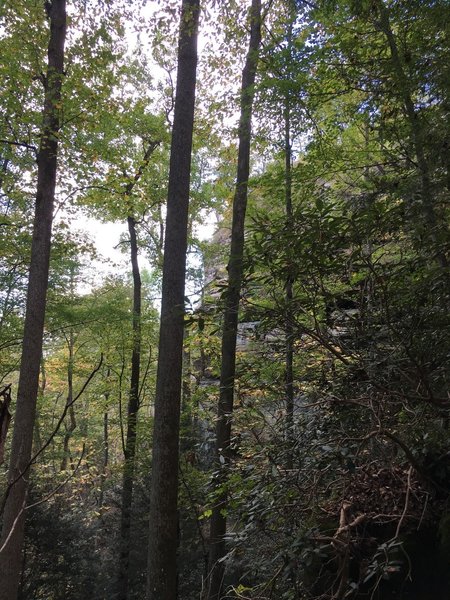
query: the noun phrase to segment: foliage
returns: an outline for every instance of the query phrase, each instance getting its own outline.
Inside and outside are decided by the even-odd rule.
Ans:
[[[449,401],[448,148],[449,53],[443,25],[450,10],[445,2],[319,0],[313,3],[278,0],[266,4],[267,10],[256,91],[255,135],[245,250],[245,271],[240,310],[245,344],[238,348],[236,394],[230,466],[214,464],[215,405],[219,394],[220,343],[236,154],[234,117],[248,3],[207,2],[191,180],[190,251],[190,307],[186,320],[180,453],[180,598],[198,598],[208,573],[207,558],[210,514],[223,491],[229,496],[225,581],[228,598],[263,599],[424,598],[448,596]],[[92,241],[74,227],[73,218],[81,213],[105,221],[136,220],[140,255],[151,266],[143,275],[142,359],[132,531],[130,599],[144,597],[153,413],[159,315],[153,304],[159,289],[164,240],[177,10],[173,2],[138,14],[135,2],[69,2],[71,22],[63,100],[57,222],[54,231],[30,496],[21,598],[112,598],[118,561],[124,425],[133,344],[130,277],[92,272],[98,258]],[[0,382],[16,390],[28,272],[48,22],[39,2],[5,2],[0,11],[0,159]],[[286,331],[292,332],[295,401],[293,435],[286,422]],[[288,140],[292,156],[292,215],[286,217],[286,110],[291,116]],[[219,225],[211,241],[199,241],[198,224],[213,212]],[[1,496],[7,487],[7,464],[0,466]],[[286,281],[292,282],[292,299],[286,293]]]

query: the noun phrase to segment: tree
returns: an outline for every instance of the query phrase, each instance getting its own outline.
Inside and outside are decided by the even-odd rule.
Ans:
[[[146,151],[141,165],[133,180],[127,184],[124,195],[130,207],[130,213],[127,218],[128,229],[130,237],[130,257],[132,269],[133,289],[133,346],[131,362],[131,372],[129,398],[127,414],[127,426],[126,439],[124,451],[125,457],[122,494],[120,563],[118,587],[118,600],[126,600],[128,595],[131,514],[135,466],[137,415],[140,401],[139,395],[141,352],[142,338],[141,331],[142,303],[141,290],[142,286],[138,258],[138,247],[136,231],[136,221],[132,211],[132,203],[130,199],[134,186],[138,181],[153,152],[159,142],[150,142]]]
[[[46,5],[50,26],[50,35],[48,47],[48,64],[44,82],[45,93],[41,139],[37,160],[38,165],[35,219],[34,224],[23,345],[8,482],[7,496],[4,511],[1,540],[0,569],[2,584],[0,595],[1,600],[14,600],[17,596],[21,564],[21,554],[24,532],[25,510],[38,386],[49,266],[52,222],[57,169],[58,135],[60,127],[61,92],[64,73],[64,49],[66,33],[66,0],[54,0]]]
[[[163,271],[161,317],[154,423],[149,540],[149,554],[147,596],[149,600],[175,600],[177,587],[176,566],[177,532],[178,458],[180,409],[182,380],[182,365],[184,322],[184,298],[191,157],[195,96],[197,57],[197,37],[199,14],[199,0],[182,0],[178,49],[178,67],[174,117],[172,134]]]
[[[409,127],[409,136],[415,156],[415,160],[420,177],[421,197],[422,210],[426,224],[427,234],[436,246],[436,258],[443,269],[448,269],[448,262],[446,254],[439,248],[440,243],[447,232],[445,227],[436,214],[431,174],[425,151],[425,126],[418,112],[415,107],[409,82],[401,58],[397,41],[394,35],[391,23],[389,11],[383,0],[378,0],[376,6],[379,12],[379,20],[374,23],[384,35],[389,47],[393,81],[396,95],[400,97],[403,103],[404,114]]]
[[[269,129],[275,128],[272,120],[281,120],[281,133],[284,158],[284,183],[286,230],[292,232],[293,221],[292,184],[293,149],[295,136],[298,132],[298,122],[301,117],[301,111],[298,105],[301,97],[301,89],[299,89],[300,59],[298,50],[295,46],[295,39],[294,30],[298,16],[295,3],[291,0],[286,0],[280,9],[282,22],[281,30],[278,34],[278,38],[272,33],[274,48],[266,48],[264,59],[266,70],[266,81],[262,83],[262,96],[263,110],[269,111],[270,118]],[[286,344],[285,357],[286,432],[287,444],[292,446],[294,433],[293,429],[294,421],[294,332],[292,327],[293,273],[293,265],[288,265],[285,286],[286,316],[285,331]],[[292,468],[292,457],[288,454],[286,462],[288,468]],[[287,261],[293,263],[294,259],[287,248]],[[265,86],[267,93],[263,94]]]
[[[226,263],[236,284],[240,246],[227,258],[233,196],[243,199],[234,185],[238,155],[230,120],[238,111],[240,77],[248,45],[250,1],[205,2],[205,56],[197,71],[195,127],[192,150],[184,148],[181,183],[190,169],[190,183],[169,207],[165,297],[174,255],[181,260],[187,238],[185,296],[201,284],[199,262],[203,259],[206,281],[199,309],[183,300],[181,268],[174,269],[176,307],[170,316],[165,301],[161,345],[152,502],[150,599],[176,593],[185,600],[199,600],[209,574],[221,588],[216,598],[305,600],[449,596],[448,439],[448,201],[450,166],[448,148],[449,49],[442,25],[450,8],[445,0],[272,0],[267,3],[252,109],[252,176],[249,182],[240,291],[228,307]],[[146,4],[145,20],[136,18],[140,8],[125,0],[72,0],[69,13],[73,23],[65,47],[55,206],[41,364],[31,463],[27,472],[26,521],[18,596],[22,599],[81,600],[90,596],[103,600],[118,596],[118,578],[121,597],[145,597],[151,454],[158,315],[150,297],[160,294],[169,162],[167,126],[173,117],[178,0]],[[0,2],[0,288],[0,453],[9,461],[12,428],[7,426],[15,404],[32,237],[37,149],[42,138],[41,115],[48,27],[42,1]],[[133,263],[129,275],[103,276],[85,238],[72,230],[72,217],[81,206],[84,215],[129,226],[119,243]],[[239,322],[231,400],[226,385],[219,386],[222,307]],[[222,219],[212,244],[196,241],[198,220],[213,206]],[[184,378],[178,381],[181,335],[184,315]],[[8,490],[6,464],[0,464],[0,489]],[[139,270],[144,251],[151,264],[151,274]],[[150,51],[168,78],[159,82],[160,68],[152,69]],[[187,22],[198,2],[184,2]],[[183,220],[189,195],[189,219],[185,238]],[[171,180],[176,175],[175,127]],[[213,410],[222,391],[222,401],[218,420]],[[130,58],[130,36],[136,34],[135,52]],[[213,452],[217,424],[220,455]],[[219,557],[208,560],[208,542]]]
[[[226,517],[227,497],[225,492],[227,473],[231,460],[231,422],[233,410],[237,329],[243,269],[244,235],[245,216],[246,212],[250,164],[251,121],[255,82],[261,34],[261,0],[252,0],[250,12],[250,42],[242,77],[240,109],[238,161],[235,194],[233,204],[233,215],[230,252],[228,266],[228,283],[226,291],[221,353],[220,393],[216,431],[216,450],[219,475],[216,485],[224,489],[219,494],[211,516],[208,592],[208,600],[217,600],[221,598],[224,571],[223,558],[226,553],[225,539],[227,518]]]

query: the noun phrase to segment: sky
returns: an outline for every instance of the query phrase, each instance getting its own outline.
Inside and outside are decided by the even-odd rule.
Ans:
[[[122,252],[119,246],[121,236],[128,235],[126,223],[114,222],[105,223],[93,218],[82,215],[72,221],[74,229],[86,231],[94,244],[99,254],[111,261],[107,263],[97,261],[94,266],[101,278],[113,273],[129,273],[129,258],[127,253]],[[210,239],[216,228],[216,218],[206,216],[204,224],[197,227],[196,235],[202,240]],[[135,51],[139,42],[145,42],[145,34],[138,35],[130,26],[126,34],[131,56]],[[141,47],[148,57],[149,62],[152,66],[152,75],[155,79],[160,78],[165,78],[166,73],[153,62],[150,45],[144,43]],[[149,19],[156,11],[161,9],[161,5],[152,0],[140,7],[141,20]],[[210,30],[208,25],[208,31],[200,32],[199,41],[199,55],[204,47]],[[141,269],[151,270],[151,265],[142,252],[139,258]],[[91,290],[85,286],[83,290],[87,293]],[[173,17],[178,19],[178,14]],[[175,23],[176,29],[179,23]]]
[[[93,218],[79,217],[71,222],[75,229],[82,230],[88,234],[97,251],[107,262],[101,260],[95,261],[90,265],[93,269],[94,275],[92,284],[82,284],[79,289],[80,293],[89,294],[93,287],[99,285],[102,279],[108,276],[121,274],[125,277],[130,275],[130,255],[120,249],[121,236],[129,237],[126,223],[114,222],[105,223]],[[206,215],[204,223],[196,228],[195,233],[201,241],[210,239],[218,224],[213,215]],[[151,273],[152,267],[144,252],[140,252],[139,259],[140,270],[147,270]],[[186,291],[194,305],[200,297],[200,290],[196,290],[188,285]],[[198,257],[194,255],[188,255],[188,266],[196,267],[199,263]],[[159,309],[159,298],[154,298],[155,307]]]

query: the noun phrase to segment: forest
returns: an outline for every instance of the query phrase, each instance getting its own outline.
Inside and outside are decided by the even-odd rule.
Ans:
[[[0,600],[447,600],[450,596],[450,333],[449,207],[450,189],[450,4],[443,0],[1,0],[0,15]]]

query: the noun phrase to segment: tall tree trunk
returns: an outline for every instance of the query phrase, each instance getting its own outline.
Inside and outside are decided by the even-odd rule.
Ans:
[[[293,297],[293,279],[291,258],[289,256],[288,270],[285,289],[286,305],[285,333],[286,337],[285,364],[285,383],[286,405],[286,440],[288,444],[286,465],[288,469],[293,469],[294,421],[294,397],[293,374],[293,361],[294,353],[293,340],[294,336],[293,325],[292,305]],[[286,96],[285,103],[284,117],[285,133],[284,147],[285,159],[285,201],[286,223],[288,234],[291,234],[293,227],[292,186],[292,158],[291,135],[291,118],[290,99]],[[291,36],[287,41],[291,43]],[[290,250],[288,247],[287,251],[289,254]]]
[[[34,455],[42,446],[42,440],[40,428],[40,421],[39,406],[42,406],[45,394],[46,384],[47,384],[46,375],[45,361],[43,357],[41,359],[40,371],[40,375],[38,387],[38,398],[34,425],[33,446],[32,451]]]
[[[68,344],[69,353],[67,373],[68,391],[66,403],[68,407],[69,419],[69,423],[65,425],[66,429],[63,441],[63,455],[60,470],[64,472],[67,468],[70,456],[70,439],[76,427],[76,422],[75,411],[73,405],[73,374],[74,352],[74,339],[73,330],[71,329],[69,333]]]
[[[34,222],[22,354],[8,479],[9,487],[4,511],[2,534],[0,540],[0,600],[15,600],[17,596],[21,566],[21,555],[24,533],[24,510],[26,501],[35,416],[42,345],[49,266],[53,212],[57,167],[58,133],[60,126],[60,109],[66,30],[66,0],[54,0],[45,4],[50,21],[50,36],[48,48],[48,66],[45,80],[45,93],[41,139],[37,160],[38,176]]]
[[[286,429],[287,453],[286,468],[293,469],[294,427],[294,373],[293,369],[294,347],[293,308],[292,309],[294,276],[293,269],[293,259],[290,248],[287,249],[288,257],[287,274],[285,288],[286,311],[285,322],[285,332],[286,338],[285,361]],[[285,189],[285,202],[286,228],[289,238],[293,235],[292,175],[292,154],[291,129],[292,109],[291,98],[292,92],[287,88],[284,100],[284,109],[283,113],[284,123],[284,147],[285,169],[284,177]],[[295,1],[289,0],[287,4],[288,14],[288,19],[286,36],[288,60],[294,64],[293,41],[293,29],[297,13]]]
[[[141,345],[141,280],[138,259],[138,251],[135,219],[129,215],[127,220],[130,239],[130,246],[133,282],[133,344],[130,389],[127,416],[127,425],[125,449],[125,460],[123,474],[121,515],[120,560],[118,584],[118,600],[126,600],[128,595],[130,555],[130,528],[135,465],[137,415],[139,407],[139,392]]]
[[[217,487],[225,487],[231,460],[231,423],[233,411],[238,317],[243,271],[244,229],[247,202],[250,165],[251,120],[254,94],[254,88],[261,37],[261,0],[252,0],[250,15],[251,29],[249,47],[242,76],[239,131],[239,145],[236,186],[233,207],[231,243],[228,267],[228,282],[223,327],[221,351],[222,358],[221,362],[220,391],[216,432],[216,446],[217,462],[220,474],[217,483]],[[227,495],[224,491],[219,497],[212,514],[210,532],[209,577],[207,593],[208,600],[219,600],[221,596],[224,567],[222,560],[226,553],[225,543]]]
[[[130,239],[130,260],[132,269],[133,287],[133,305],[132,309],[133,319],[133,345],[131,365],[131,374],[129,398],[127,414],[127,428],[125,440],[123,434],[122,420],[121,423],[122,439],[125,458],[123,472],[121,515],[120,546],[120,557],[117,587],[117,600],[126,600],[128,596],[130,557],[130,537],[135,465],[137,415],[139,408],[139,393],[141,350],[141,324],[142,286],[138,258],[138,249],[136,227],[136,221],[131,213],[133,209],[131,197],[134,188],[142,176],[154,151],[161,141],[151,140],[148,144],[141,163],[133,178],[125,186],[123,196],[129,207],[130,213],[127,218],[127,222]]]
[[[98,503],[100,508],[104,506],[104,492],[107,473],[109,461],[109,436],[108,413],[106,409],[103,416],[103,458],[102,469],[100,477],[100,492],[99,499]],[[108,400],[109,394],[105,394],[106,403]]]
[[[10,415],[9,409],[11,402],[11,384],[9,384],[0,388],[0,466],[4,461],[4,452],[8,430],[11,418],[11,413]]]
[[[175,600],[177,593],[176,553],[178,543],[177,520],[178,467],[180,408],[181,399],[185,280],[190,177],[197,61],[197,36],[200,7],[199,0],[183,0],[179,34],[177,83],[171,149],[163,271],[161,319],[154,422],[149,544],[147,595],[148,600]]]

